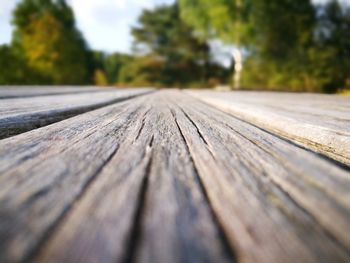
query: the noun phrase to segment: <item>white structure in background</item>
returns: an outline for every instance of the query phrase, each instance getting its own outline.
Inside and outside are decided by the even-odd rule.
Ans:
[[[234,67],[234,71],[232,77],[232,82],[230,86],[217,86],[217,90],[223,91],[224,90],[239,89],[241,84],[241,79],[244,62],[244,59],[246,54],[245,50],[237,46],[224,44],[222,41],[216,39],[209,41],[213,61],[214,61],[227,68]]]
[[[233,79],[234,89],[238,89],[240,88],[241,80],[241,75],[243,68],[243,56],[241,51],[239,48],[235,48],[232,53],[234,60],[234,70],[235,70]]]

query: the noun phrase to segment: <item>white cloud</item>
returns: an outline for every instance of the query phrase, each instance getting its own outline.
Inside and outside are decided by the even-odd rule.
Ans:
[[[136,21],[138,16],[143,8],[153,8],[156,4],[156,0],[69,0],[69,2],[73,8],[75,13],[79,28],[83,31],[85,37],[88,41],[92,48],[110,51],[116,50],[126,52],[130,51],[132,39],[130,35],[130,28]],[[172,2],[175,0],[163,0],[159,2]]]
[[[16,5],[17,1],[13,0],[0,0],[0,44],[5,44],[10,42],[11,41],[12,27],[10,24],[12,12]]]
[[[1,21],[7,19],[9,19],[10,16],[12,11],[16,4],[16,1],[12,0],[0,0],[0,19]]]

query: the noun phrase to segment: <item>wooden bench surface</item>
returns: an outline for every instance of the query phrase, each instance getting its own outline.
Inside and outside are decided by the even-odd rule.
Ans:
[[[37,128],[41,127],[99,108],[118,102],[129,99],[138,95],[147,93],[152,91],[152,89],[124,89],[116,92],[115,89],[106,91],[99,89],[98,93],[95,89],[93,93],[85,93],[72,91],[74,94],[68,94],[53,96],[43,95],[38,97],[26,98],[20,98],[2,99],[0,107],[0,139],[6,138],[18,134]]]
[[[200,99],[209,104],[219,108],[253,124],[291,140],[294,142],[330,157],[346,164],[350,166],[350,98],[344,96],[304,94],[303,95],[283,93],[251,92],[220,93],[209,91],[204,91],[200,92],[188,92],[192,95]]]
[[[88,87],[66,86],[52,86],[48,87],[42,86],[34,87],[36,86],[10,86],[8,87],[4,86],[0,88],[0,99],[16,98],[31,97],[43,96],[50,95],[69,94],[86,93],[92,93],[104,91],[115,91],[114,88],[108,88]]]
[[[239,92],[222,93],[216,92],[142,89],[107,91],[102,90],[84,94],[77,93],[44,95],[21,98],[22,89],[17,89],[15,98],[0,99],[0,127],[6,127],[8,118],[19,116],[38,116],[54,120],[39,126],[25,124],[27,129],[0,141],[0,262],[290,262],[350,262],[350,174],[349,163],[350,99],[334,96]],[[72,115],[59,113],[73,105],[87,109]],[[56,111],[60,117],[55,119]]]

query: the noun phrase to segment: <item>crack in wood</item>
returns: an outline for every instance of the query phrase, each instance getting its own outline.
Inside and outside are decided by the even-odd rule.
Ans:
[[[49,110],[51,111],[24,114],[17,116],[9,117],[1,119],[0,128],[0,140],[4,139],[39,128],[71,118],[76,116],[82,114],[115,104],[129,100],[149,94],[155,91],[151,90],[143,93],[124,96],[104,102],[90,105],[86,106],[72,107],[68,107],[64,109],[58,110]]]
[[[111,160],[115,155],[118,151],[120,145],[118,143],[113,146],[114,149],[111,152],[106,158],[96,169],[92,175],[84,182],[79,191],[76,195],[73,200],[68,203],[66,207],[63,207],[61,212],[57,216],[55,220],[49,224],[43,232],[38,235],[36,244],[31,244],[28,250],[24,252],[24,254],[22,258],[24,262],[29,262],[34,260],[40,253],[45,244],[45,241],[50,239],[54,235],[56,231],[62,223],[68,216],[75,204],[79,202],[86,194],[92,185],[96,180],[103,169]],[[40,190],[29,197],[22,205],[23,209],[25,205],[29,206],[37,200],[45,198],[44,195],[50,193],[49,189],[56,189],[58,185],[69,173],[64,173],[57,178],[51,185]],[[136,107],[136,109],[131,111],[125,116],[126,120],[123,125],[123,130],[118,129],[119,133],[124,134],[128,126],[134,119],[132,118],[140,109],[140,107]],[[93,131],[82,138],[85,139],[95,133]],[[54,153],[57,154],[62,154],[64,150]],[[74,143],[80,142],[82,140],[79,140]],[[114,122],[108,122],[111,124]]]
[[[219,219],[214,210],[206,189],[199,174],[199,172],[194,161],[189,148],[188,143],[179,124],[177,119],[176,114],[173,110],[170,110],[176,124],[177,128],[184,143],[191,162],[194,169],[195,178],[197,182],[201,192],[202,193],[208,207],[213,220],[217,230],[225,252],[232,260],[232,262],[238,262],[237,255],[235,248],[231,246],[231,245],[222,225]],[[191,122],[196,129],[197,127],[192,120]],[[200,136],[199,128],[198,130],[199,136]],[[191,120],[190,117],[186,119]],[[205,143],[205,140],[202,141]]]
[[[129,236],[128,240],[126,242],[125,248],[125,253],[121,262],[132,263],[136,261],[136,255],[135,251],[136,251],[139,245],[140,238],[142,226],[142,220],[144,216],[145,210],[145,203],[149,182],[149,178],[152,167],[153,157],[153,152],[151,152],[151,155],[146,167],[144,176],[143,177],[140,189],[139,195],[137,199],[137,205],[133,220],[132,221],[132,225]],[[147,147],[152,151],[153,142],[154,138],[153,134]]]
[[[315,227],[316,229],[312,230],[317,232],[317,227],[320,231],[321,234],[322,232],[324,236],[332,243],[334,243],[333,247],[338,247],[344,257],[342,258],[346,257],[343,255],[347,255],[348,258],[349,256],[349,252],[344,244],[339,244],[338,241],[341,242],[338,240],[334,240],[333,237],[335,237],[334,233],[331,233],[331,236],[328,236],[329,233],[325,233],[324,230],[328,231],[319,225],[321,224],[317,224]],[[276,189],[280,189],[278,190],[285,195],[290,201],[292,203],[300,210],[305,209],[304,207],[297,207],[301,204],[295,203],[296,201],[291,197],[289,192],[285,191],[286,190],[281,187],[278,186],[280,185],[275,185]],[[311,221],[316,223],[316,221],[313,221],[310,217],[311,214],[307,211],[307,213],[303,212]],[[191,111],[189,107],[188,107],[186,111],[189,115]],[[192,105],[191,109],[196,109],[195,105],[190,104]],[[250,143],[252,142],[248,137],[244,136],[243,138],[246,137]],[[203,125],[208,125],[208,122],[204,123],[200,123]],[[249,122],[243,122],[251,126],[252,126]],[[249,172],[249,167],[251,168],[253,167],[248,165],[248,166],[247,166]],[[259,148],[261,148],[261,146],[259,145],[255,145]],[[210,108],[212,108],[216,110],[216,108],[211,106]],[[242,133],[237,133],[241,136],[242,136]],[[275,159],[277,157],[273,155],[272,155]],[[234,130],[235,134],[236,133],[238,131]],[[206,117],[210,119],[210,118],[211,117],[207,116]],[[317,250],[317,246],[313,248],[315,249],[316,248]],[[198,125],[196,125],[198,129],[199,129]],[[312,248],[312,244],[310,248],[311,250]],[[207,109],[208,109],[208,107],[204,107]],[[204,112],[204,108],[202,109]],[[224,113],[227,115],[225,111]],[[213,136],[215,137],[214,133]],[[267,174],[264,175],[267,176]],[[269,134],[272,135],[274,134]],[[288,252],[287,250],[286,253]]]
[[[160,94],[110,107],[41,129],[0,142],[0,168],[6,172],[0,176],[0,252],[0,259],[19,262],[51,261],[134,262],[148,262],[154,259],[168,259],[173,262],[200,259],[217,259],[248,262],[292,262],[297,257],[306,262],[348,261],[350,257],[349,242],[346,230],[349,217],[348,166],[344,169],[337,161],[323,160],[325,156],[298,144],[291,136],[285,138],[280,133],[262,128],[203,101],[186,97],[180,92],[165,91]]]
[[[209,144],[208,143],[201,132],[200,131],[197,125],[196,124],[189,116],[181,107],[180,109],[185,116],[191,123],[195,128],[198,134],[201,139],[208,147]]]
[[[304,116],[310,117],[312,114],[312,110],[317,110],[319,107],[310,108],[310,114],[305,114],[296,107],[299,118],[291,119],[294,124],[297,124],[298,128],[292,126],[288,128],[288,123],[285,118],[286,114],[278,114],[273,118],[269,115],[273,114],[273,110],[269,109],[265,112],[266,117],[266,121],[261,121],[263,115],[261,113],[255,113],[251,111],[253,105],[259,111],[265,106],[261,103],[270,97],[277,96],[292,96],[287,94],[283,95],[276,93],[254,98],[257,94],[250,96],[254,99],[250,102],[249,96],[243,97],[243,106],[248,106],[248,114],[245,110],[237,108],[234,103],[238,99],[231,101],[231,104],[227,104],[227,98],[223,98],[220,93],[215,94],[213,93],[204,94],[193,92],[187,92],[191,97],[203,103],[206,107],[210,106],[231,116],[245,122],[249,123],[255,127],[282,138],[297,146],[305,149],[318,155],[322,158],[328,160],[349,171],[350,166],[349,151],[346,151],[346,145],[349,145],[350,141],[340,139],[341,137],[345,138],[348,134],[349,128],[345,125],[345,121],[338,121],[337,129],[331,129],[332,125],[327,122],[333,121],[337,118],[333,114],[321,123],[319,123],[316,117],[308,121],[299,120]],[[310,126],[315,125],[312,130],[313,137],[308,135],[308,129],[302,126],[305,124]],[[288,111],[292,111],[291,103],[287,101]],[[318,129],[329,131],[317,134]],[[325,112],[331,112],[331,107],[326,107]],[[268,106],[273,107],[272,101],[268,101]],[[305,101],[297,106],[306,106]],[[330,140],[329,132],[334,135]],[[300,128],[303,132],[301,133],[297,132]],[[285,122],[282,127],[280,121]],[[305,96],[299,95],[300,98],[305,98]],[[328,98],[325,102],[327,105],[327,101],[332,99]],[[346,114],[346,109],[344,109],[343,114]],[[340,97],[337,102],[341,102]],[[228,98],[231,96],[228,93]],[[242,97],[242,94],[237,95]]]
[[[141,123],[141,126],[136,136],[134,141],[137,141],[139,138],[144,128],[146,123],[145,124],[147,114],[153,109],[151,108],[147,110],[143,115]]]
[[[42,235],[42,236],[38,241],[36,245],[34,245],[32,249],[27,252],[25,256],[23,256],[23,262],[35,262],[36,255],[39,255],[45,244],[47,240],[49,240],[51,236],[53,236],[56,231],[72,209],[76,203],[78,203],[88,191],[88,190],[96,179],[97,179],[100,173],[107,164],[111,161],[113,157],[117,152],[119,148],[116,148],[109,156],[108,158],[98,169],[83,185],[80,192],[71,203],[70,203],[63,209],[61,213]]]
[[[222,109],[197,98],[192,97],[197,101],[205,106],[205,107],[214,109],[223,114],[242,122],[251,126],[263,132],[275,137],[279,138],[279,139],[288,143],[294,146],[316,155],[322,159],[336,166],[345,171],[350,172],[350,166],[345,163],[341,162],[336,159],[334,159],[321,152],[316,151],[315,148],[307,148],[306,144],[307,145],[318,147],[322,148],[328,152],[330,152],[330,148],[324,145],[319,144],[301,137],[296,137],[286,136],[282,134],[277,132],[273,132],[272,130],[268,130],[254,123],[239,117],[232,113],[225,111]],[[335,152],[331,152],[335,155],[344,158],[348,157]],[[204,114],[206,112],[201,112]],[[233,131],[237,132],[236,130]]]

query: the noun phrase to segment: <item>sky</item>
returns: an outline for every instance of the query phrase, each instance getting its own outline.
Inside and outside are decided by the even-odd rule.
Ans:
[[[74,11],[78,27],[82,32],[90,47],[97,50],[102,50],[106,52],[131,52],[132,38],[130,32],[131,26],[135,24],[139,15],[143,9],[147,9],[154,8],[156,5],[173,3],[176,0],[66,0],[72,7]],[[9,43],[11,39],[12,29],[10,22],[12,10],[20,0],[0,0],[0,44]],[[323,2],[327,0],[314,0],[318,2]],[[344,0],[342,1],[350,2],[350,0]]]

